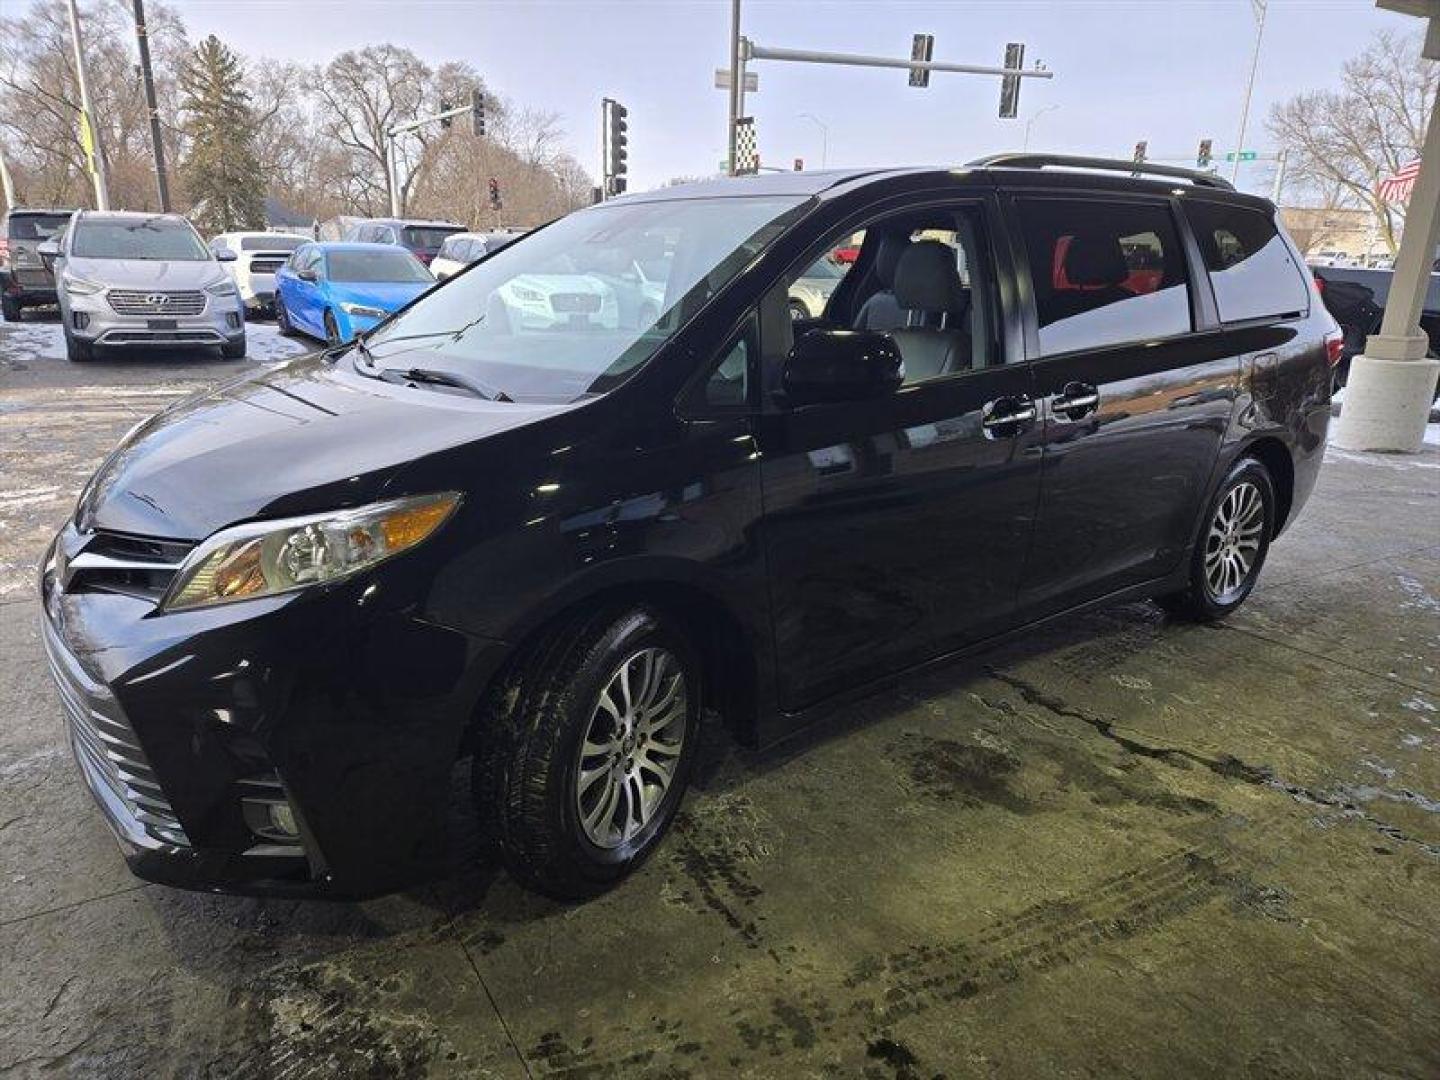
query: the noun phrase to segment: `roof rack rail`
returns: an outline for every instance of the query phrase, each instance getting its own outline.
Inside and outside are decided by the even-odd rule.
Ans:
[[[1190,168],[1096,157],[1049,154],[999,153],[976,159],[967,163],[967,167],[977,168],[994,167],[1025,169],[1040,169],[1050,166],[1126,173],[1132,175],[1149,175],[1186,179],[1196,186],[1235,191],[1230,182],[1212,173]]]

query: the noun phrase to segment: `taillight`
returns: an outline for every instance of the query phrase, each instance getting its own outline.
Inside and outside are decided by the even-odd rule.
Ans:
[[[1324,337],[1329,367],[1336,367],[1342,359],[1344,347],[1344,335],[1338,329],[1329,333]]]
[[[1323,296],[1326,286],[1326,281],[1320,274],[1311,272],[1318,293]]]

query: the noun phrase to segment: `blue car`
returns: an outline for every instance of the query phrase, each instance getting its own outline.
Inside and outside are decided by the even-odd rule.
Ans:
[[[276,322],[281,333],[301,332],[336,346],[369,329],[435,285],[435,278],[415,256],[401,246],[346,242],[309,243],[298,248],[276,274]]]

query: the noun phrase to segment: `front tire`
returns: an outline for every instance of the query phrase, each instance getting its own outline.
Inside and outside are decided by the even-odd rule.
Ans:
[[[237,341],[227,342],[221,346],[221,356],[227,360],[235,360],[242,359],[246,356],[247,348],[247,338],[243,337]]]
[[[275,301],[275,317],[278,333],[282,336],[289,337],[293,335],[295,331],[287,312],[282,298],[277,291]]]
[[[681,802],[698,744],[701,709],[699,670],[690,642],[651,608],[620,605],[579,616],[548,635],[496,687],[487,706],[474,765],[474,791],[481,822],[514,876],[524,885],[560,900],[579,900],[599,894],[636,869],[657,846]]]
[[[1209,622],[1219,620],[1239,608],[1252,592],[1267,555],[1276,525],[1276,500],[1273,482],[1267,468],[1259,461],[1248,457],[1239,459],[1228,472],[1209,504],[1191,561],[1188,586],[1179,592],[1159,599],[1162,605],[1173,613],[1198,621]]]
[[[324,315],[323,322],[327,347],[332,348],[338,347],[342,342],[339,329],[333,312],[327,309]]]
[[[95,357],[95,346],[93,342],[85,341],[76,337],[67,329],[64,333],[67,359],[71,362],[89,362]]]

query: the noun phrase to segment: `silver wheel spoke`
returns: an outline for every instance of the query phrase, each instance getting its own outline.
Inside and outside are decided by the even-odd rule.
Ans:
[[[580,823],[588,839],[599,847],[613,848],[632,840],[650,823],[672,785],[684,747],[687,725],[687,688],[683,670],[674,654],[663,648],[653,647],[640,650],[617,665],[598,696],[579,749],[574,792]]]

